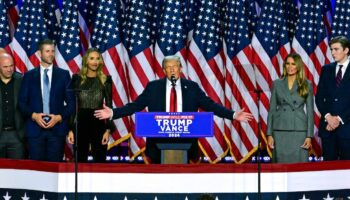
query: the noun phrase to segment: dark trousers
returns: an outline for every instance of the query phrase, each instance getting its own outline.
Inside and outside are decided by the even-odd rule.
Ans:
[[[24,147],[23,143],[18,136],[18,135],[15,130],[13,131],[0,131],[0,158],[22,159],[24,158]]]
[[[323,157],[325,161],[340,160],[350,160],[350,139],[348,139],[340,138],[336,133],[332,133],[327,137],[322,137],[322,145]]]
[[[106,162],[107,145],[101,145],[103,135],[106,130],[105,122],[96,118],[93,114],[94,114],[94,110],[90,109],[82,109],[79,111],[78,124],[78,139],[77,143],[78,147],[78,162],[88,162],[88,156],[90,151],[92,155],[94,162],[101,163]]]
[[[57,136],[51,129],[49,130],[42,129],[38,137],[32,138],[33,137],[28,138],[29,154],[29,158],[33,160],[48,161],[55,162],[59,162],[63,161],[64,147],[66,139],[66,137],[64,136]]]

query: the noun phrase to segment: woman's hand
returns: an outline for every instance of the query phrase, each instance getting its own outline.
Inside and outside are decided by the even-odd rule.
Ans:
[[[103,135],[101,143],[103,145],[107,145],[109,141],[110,131],[108,130],[107,129]]]
[[[311,148],[312,144],[311,142],[311,138],[305,138],[303,145],[301,145],[301,148],[307,149]]]
[[[274,149],[274,139],[270,134],[267,139],[268,145],[270,149]]]
[[[67,139],[68,143],[73,144],[74,144],[74,134],[72,130],[70,130],[67,136]]]

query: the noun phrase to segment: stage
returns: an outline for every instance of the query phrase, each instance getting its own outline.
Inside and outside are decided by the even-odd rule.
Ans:
[[[234,199],[251,200],[258,199],[258,176],[256,164],[223,164],[165,165],[123,164],[79,164],[78,183],[79,200],[196,200],[200,194],[210,193],[218,200],[230,200]],[[261,164],[261,199],[268,200],[287,199],[318,200],[322,199],[331,200],[350,199],[350,161],[339,161],[335,162],[326,162],[291,164]],[[0,199],[11,200],[32,200],[36,199],[45,200],[71,200],[75,199],[74,193],[75,185],[74,163],[52,163],[24,160],[17,161],[0,159]]]

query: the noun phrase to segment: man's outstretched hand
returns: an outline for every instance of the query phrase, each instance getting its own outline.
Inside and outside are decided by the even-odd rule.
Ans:
[[[244,108],[240,110],[235,112],[234,119],[242,122],[247,122],[252,120],[253,119],[253,115],[251,113],[245,112],[244,113]]]
[[[97,110],[94,112],[94,116],[99,119],[102,120],[107,119],[111,119],[113,115],[113,110],[104,104],[103,107],[103,109]]]

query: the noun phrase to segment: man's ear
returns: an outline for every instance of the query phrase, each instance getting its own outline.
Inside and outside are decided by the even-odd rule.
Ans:
[[[346,46],[345,50],[344,50],[347,55],[349,55],[349,48],[347,47]]]

